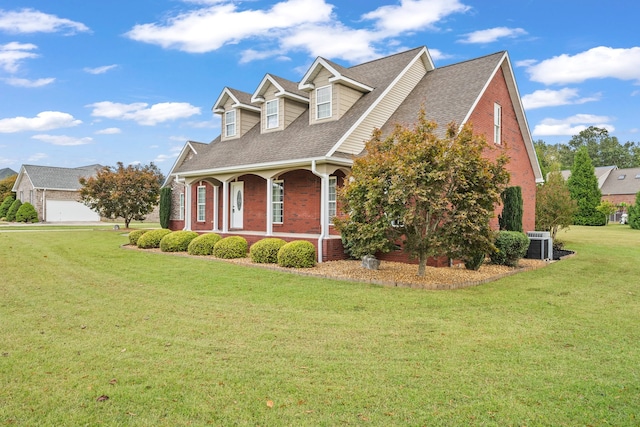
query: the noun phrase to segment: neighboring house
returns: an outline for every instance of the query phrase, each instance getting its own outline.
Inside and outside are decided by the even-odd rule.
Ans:
[[[442,135],[451,121],[461,124],[472,122],[476,133],[485,135],[489,143],[498,149],[486,153],[492,158],[505,151],[510,158],[511,185],[522,186],[524,206],[524,230],[534,230],[536,183],[543,181],[508,54],[502,52],[436,69],[426,48],[422,47],[347,68],[323,58],[317,58],[299,82],[293,82],[267,73],[252,94],[225,87],[213,105],[213,112],[221,116],[222,134],[209,143],[187,142],[173,165],[165,184],[173,189],[171,228],[244,236],[251,243],[267,236],[279,237],[286,240],[305,239],[315,243],[319,262],[345,258],[340,235],[330,222],[339,210],[335,194],[350,170],[353,157],[361,153],[374,128],[379,128],[387,135],[395,123],[410,124],[416,122],[420,108],[424,107],[427,118],[436,121]]]
[[[601,190],[605,182],[608,178],[611,172],[618,168],[615,166],[601,166],[594,168],[594,172],[598,180],[598,185]],[[566,182],[571,175],[571,170],[561,170],[561,174]]]
[[[12,191],[16,192],[16,197],[23,202],[29,202],[34,206],[38,214],[38,220],[45,222],[87,222],[100,221],[100,215],[79,201],[80,178],[93,176],[103,166],[99,165],[92,165],[76,168],[69,168],[29,165],[22,165]]]
[[[0,180],[2,180],[9,177],[17,174],[18,173],[9,168],[2,168],[4,169],[0,169]]]

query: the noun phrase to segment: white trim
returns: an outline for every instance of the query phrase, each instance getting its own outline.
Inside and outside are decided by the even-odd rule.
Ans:
[[[224,116],[224,130],[225,138],[233,137],[237,135],[237,114],[236,109],[232,109],[228,111],[225,111]],[[231,113],[233,113],[233,122],[231,123],[233,126],[233,133],[229,133],[229,128],[230,124],[228,118]]]
[[[315,115],[314,120],[318,121],[332,118],[333,114],[333,89],[332,85],[327,85],[315,89]],[[328,100],[321,103],[319,102],[319,98],[318,94],[320,90],[325,90],[323,89],[328,89],[329,93]],[[327,105],[328,103],[329,108],[328,112],[329,112],[328,116],[320,117],[320,105]]]
[[[321,66],[330,72],[334,76],[331,81],[344,83],[345,85],[368,92],[372,91],[373,88],[365,84],[344,76],[340,73],[323,58],[318,57],[301,80],[298,87],[301,90],[312,90],[316,87],[308,81],[311,80],[317,75],[316,67]]]
[[[213,189],[214,193],[213,202],[213,225],[212,230],[215,231],[219,231],[218,225],[219,221],[219,186],[214,186]]]
[[[252,94],[251,102],[258,103],[262,103],[266,101],[263,95],[264,86],[268,82],[270,83],[279,90],[275,94],[276,97],[284,97],[297,100],[309,104],[309,98],[290,92],[286,91],[277,81],[272,75],[266,74],[258,86],[257,90]]]
[[[332,224],[332,218],[336,216],[337,212],[337,176],[329,175],[328,179],[327,206],[327,213],[329,224]],[[332,187],[334,191],[334,200],[332,201],[330,197]],[[332,216],[331,207],[333,203],[333,214]]]
[[[198,185],[196,191],[196,214],[197,212],[196,221],[198,222],[202,222],[206,221],[206,185]],[[202,199],[201,196],[201,189],[202,191]],[[200,216],[202,212],[202,217]]]
[[[266,101],[265,106],[265,130],[271,130],[279,128],[280,117],[279,112],[280,108],[280,103],[279,99],[275,99]],[[275,113],[269,113],[269,106],[275,104]],[[271,126],[270,125],[269,119],[275,117],[275,124]]]
[[[217,114],[221,114],[225,111],[222,106],[224,103],[224,96],[228,97],[233,100],[232,108],[241,108],[250,110],[260,112],[260,108],[253,105],[241,103],[236,96],[234,96],[229,87],[225,87],[212,107],[212,111]]]
[[[226,234],[229,230],[229,181],[223,181],[223,227],[222,232]]]
[[[266,188],[267,192],[266,197],[266,235],[270,237],[273,233],[273,214],[271,200],[272,194],[272,190],[273,178],[266,178]]]
[[[192,214],[191,208],[192,192],[192,184],[186,184],[186,188],[185,192],[186,196],[185,205],[186,209],[185,210],[185,224],[184,229],[190,231],[192,222],[191,216]]]
[[[272,211],[271,219],[273,224],[283,224],[284,220],[284,180],[280,179],[276,180],[271,180],[272,184],[271,188],[272,190],[270,199],[271,201],[271,213]],[[280,196],[282,197],[282,201],[274,201],[274,192],[276,184],[281,184],[280,186],[281,192]],[[275,208],[277,204],[280,205],[281,215],[280,221],[276,221],[275,216]]]
[[[179,195],[179,211],[178,220],[184,220],[185,218],[185,194],[186,193],[182,192]]]

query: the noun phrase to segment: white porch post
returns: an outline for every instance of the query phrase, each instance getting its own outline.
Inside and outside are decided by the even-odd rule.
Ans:
[[[219,231],[218,222],[219,224],[219,186],[214,186],[213,189],[213,225],[212,230],[215,231]]]
[[[222,233],[228,233],[229,229],[229,181],[223,181],[223,226]]]
[[[273,211],[271,207],[272,205],[272,195],[273,179],[268,177],[267,181],[266,214],[266,235],[270,237],[273,233]]]
[[[185,221],[184,230],[191,230],[191,210],[192,188],[192,184],[186,184],[185,197]]]

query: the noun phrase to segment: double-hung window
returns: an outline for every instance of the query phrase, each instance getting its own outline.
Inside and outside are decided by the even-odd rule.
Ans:
[[[333,219],[337,213],[337,195],[336,191],[337,177],[330,175],[328,185],[328,218],[330,223],[333,223]]]
[[[279,101],[277,98],[276,100],[266,101],[266,129],[273,129],[278,127],[279,117]]]
[[[316,89],[316,119],[323,119],[331,117],[332,113],[332,101],[331,103],[332,93],[331,86],[324,86]]]
[[[205,220],[206,197],[206,186],[197,186],[197,222],[204,222]]]
[[[284,189],[284,184],[283,180],[274,180],[272,184],[272,219],[274,223],[283,224],[283,219]]]
[[[179,220],[184,220],[185,210],[185,195],[184,193],[180,193],[179,198]]]
[[[498,103],[494,103],[494,143],[497,144],[501,144],[501,126],[502,122],[501,111],[501,107]]]
[[[235,136],[236,134],[236,112],[235,110],[232,110],[225,112],[225,136],[228,137]]]

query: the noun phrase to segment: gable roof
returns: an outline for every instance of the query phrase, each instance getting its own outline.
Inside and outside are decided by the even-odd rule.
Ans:
[[[341,66],[321,57],[318,57],[302,79],[298,86],[300,90],[311,90],[315,88],[311,82],[323,68],[330,72],[333,76],[328,80],[332,83],[335,82],[339,82],[345,85],[364,92],[369,92],[374,89],[366,83],[367,79],[367,76],[360,73],[353,67],[350,69]]]
[[[23,179],[29,179],[34,189],[64,190],[69,191],[78,191],[81,187],[79,180],[82,177],[87,177],[94,176],[98,170],[103,167],[98,164],[74,168],[68,168],[32,165],[23,165],[12,191],[17,189]]]
[[[601,186],[602,195],[634,195],[640,191],[640,167],[628,168],[611,170],[603,184]]]
[[[225,111],[223,107],[229,98],[233,101],[233,108],[241,108],[250,110],[260,112],[260,107],[252,104],[251,98],[251,94],[236,89],[225,87],[212,107],[213,112],[218,113],[222,113]]]
[[[595,175],[598,179],[598,187],[601,189],[613,170],[615,170],[618,168],[615,166],[601,166],[599,167],[595,167],[594,170]],[[566,182],[571,175],[571,170],[561,170],[561,174]]]
[[[9,168],[2,168],[4,169],[0,169],[0,180],[4,179],[6,178],[17,174],[18,173]]]
[[[264,102],[264,93],[269,84],[273,85],[278,91],[275,95],[277,97],[282,96],[288,98],[294,99],[300,102],[304,102],[308,103],[309,101],[308,93],[303,91],[298,88],[298,84],[283,78],[270,74],[266,74],[258,87],[251,97],[251,102],[256,103]]]

